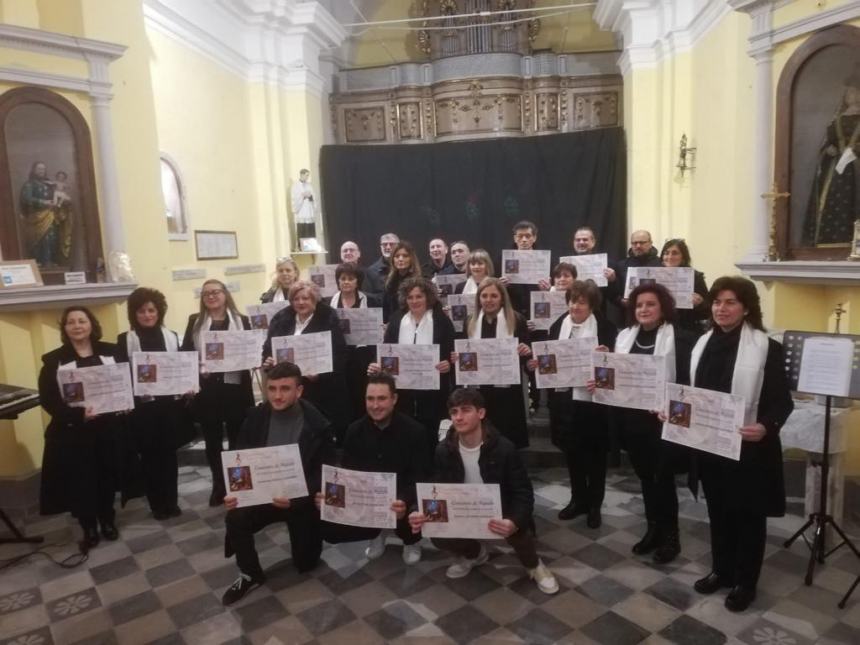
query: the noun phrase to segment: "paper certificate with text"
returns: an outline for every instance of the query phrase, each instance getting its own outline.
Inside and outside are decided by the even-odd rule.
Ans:
[[[439,291],[443,301],[449,296],[454,294],[455,289],[457,285],[466,281],[467,277],[464,273],[458,273],[456,274],[437,274],[432,280],[436,285]]]
[[[348,346],[376,345],[383,341],[384,331],[382,308],[335,308],[334,310],[339,319],[340,326]]]
[[[517,350],[519,342],[516,337],[497,339],[455,339],[455,351],[459,355],[455,367],[457,385],[512,385],[521,383],[519,356]]]
[[[377,360],[383,373],[388,374],[394,378],[398,389],[421,390],[438,390],[440,386],[440,373],[435,366],[440,362],[440,347],[436,344],[429,345],[395,344],[377,344]]]
[[[60,367],[57,372],[57,382],[64,402],[71,407],[91,408],[93,414],[100,414],[130,410],[134,408],[134,402],[130,371],[127,363],[118,363],[79,368],[73,367]]]
[[[741,458],[742,438],[739,429],[743,426],[745,403],[743,397],[707,389],[668,383],[666,383],[666,399],[663,409],[667,419],[663,424],[662,439],[737,461]]]
[[[334,264],[328,265],[309,266],[308,273],[310,281],[319,288],[321,297],[325,298],[333,296],[338,291],[338,287],[336,279],[336,269],[338,265]]]
[[[604,287],[608,285],[608,281],[604,274],[604,270],[608,267],[608,260],[606,252],[596,254],[588,254],[559,257],[560,262],[572,264],[577,268],[577,280],[591,280],[599,287]]]
[[[540,341],[533,343],[532,348],[533,355],[538,364],[535,371],[536,385],[538,389],[584,387],[592,374],[592,354],[598,345],[597,337],[587,337],[557,340],[553,341]]]
[[[542,280],[550,280],[551,250],[530,250],[526,251],[512,250],[502,250],[502,276],[507,278],[511,284],[537,284]]]
[[[359,471],[322,465],[322,486],[323,500],[321,506],[321,519],[332,523],[371,528],[387,528],[392,529],[396,527],[396,514],[390,508],[396,500],[396,473],[370,472]]]
[[[160,352],[134,352],[132,356],[132,375],[134,394],[140,396],[182,395],[188,392],[199,392],[199,354],[195,351],[186,351],[172,352],[162,351]]]
[[[548,330],[556,320],[564,314],[568,312],[568,306],[566,302],[566,291],[532,291],[530,294],[530,321],[533,323],[536,330]]]
[[[422,537],[486,539],[503,539],[501,536],[491,531],[488,526],[490,519],[502,519],[502,509],[499,484],[492,484],[417,483],[418,510],[425,515],[425,522],[422,528]]]
[[[476,299],[474,294],[452,294],[447,297],[447,306],[446,313],[452,321],[456,332],[463,332],[468,318],[473,315],[475,311]]]
[[[289,302],[285,300],[283,301],[273,302],[247,306],[246,311],[250,321],[252,329],[260,329],[264,330],[268,329],[274,316],[283,309],[289,306]]]
[[[799,392],[845,397],[849,396],[855,355],[854,340],[850,337],[812,336],[804,339],[797,388]]]
[[[301,370],[304,375],[313,375],[333,372],[333,363],[331,331],[324,331],[290,336],[275,337],[271,338],[271,350],[276,363],[287,362],[296,364]]]
[[[690,267],[629,267],[627,274],[627,281],[625,285],[624,298],[628,298],[631,291],[640,285],[651,284],[661,284],[669,291],[675,300],[676,307],[680,309],[693,309],[692,297],[694,286],[694,270]]]
[[[264,330],[229,330],[225,331],[205,331],[201,333],[202,355],[204,368],[212,373],[237,371],[257,368],[261,365],[262,347],[266,337]]]
[[[593,372],[596,388],[593,394],[593,402],[613,406],[645,410],[657,410],[662,408],[665,389],[667,360],[665,356],[659,356],[635,354],[622,354],[594,351],[592,355]]]
[[[284,445],[222,452],[221,456],[227,496],[237,498],[239,507],[268,504],[276,497],[293,499],[308,496],[308,491],[298,444]]]

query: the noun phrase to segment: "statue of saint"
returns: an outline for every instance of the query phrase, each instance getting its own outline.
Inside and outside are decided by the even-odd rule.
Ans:
[[[38,161],[32,165],[27,181],[23,184],[20,196],[20,207],[25,229],[25,238],[29,255],[41,266],[50,267],[68,264],[71,249],[72,231],[72,205],[66,187],[67,173],[57,172],[55,182],[48,178],[47,166],[44,162]]]
[[[847,81],[842,102],[833,120],[827,127],[825,141],[819,154],[803,231],[803,243],[808,246],[848,245],[853,238],[854,221],[860,217],[860,164],[856,161],[860,155],[860,78],[855,76]]]
[[[315,221],[316,211],[313,188],[309,180],[310,174],[307,169],[301,169],[299,177],[299,181],[293,184],[291,191],[291,200],[296,226],[297,237],[301,239],[316,238]]]

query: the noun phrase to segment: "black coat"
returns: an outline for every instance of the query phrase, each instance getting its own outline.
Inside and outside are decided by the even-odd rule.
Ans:
[[[519,529],[533,528],[534,492],[527,470],[515,446],[507,439],[499,434],[489,423],[484,422],[484,441],[481,447],[478,461],[481,477],[485,484],[499,484],[503,517],[514,522]],[[444,441],[436,447],[434,465],[433,481],[441,483],[465,483],[465,471],[459,448],[459,441],[456,430],[452,428]]]
[[[383,293],[386,279],[390,269],[390,264],[388,259],[380,256],[376,261],[364,270],[364,277],[361,289],[369,296],[373,296],[376,302],[381,303]]]
[[[703,299],[702,303],[692,309],[678,309],[678,322],[679,326],[686,330],[694,332],[697,336],[702,334],[704,330],[704,322],[710,319],[711,314],[710,307],[708,300],[708,289],[703,272],[694,270],[694,293],[700,295]]]
[[[183,351],[198,351],[194,344],[194,327],[200,314],[190,314],[186,327],[180,349]],[[217,385],[224,385],[224,378],[223,373],[211,373],[200,379],[201,391]],[[236,387],[242,387],[246,392],[249,398],[247,405],[249,406],[253,404],[253,396],[251,382],[251,375],[249,370],[242,370],[241,375],[241,383]],[[240,318],[244,330],[251,330],[251,325],[248,317],[240,314]]]
[[[659,267],[663,265],[656,248],[652,246],[649,252],[642,256],[635,256],[629,250],[627,257],[616,262],[614,268],[616,275],[615,281],[611,282],[607,288],[606,295],[608,299],[619,307],[624,307],[621,303],[624,294],[628,269],[632,267]]]
[[[271,287],[260,296],[260,303],[269,303],[274,301],[274,297],[277,291],[282,288],[278,285],[276,285]],[[286,299],[286,292],[284,292],[284,296]]]
[[[421,270],[424,278],[431,279],[437,275],[445,275],[455,273],[454,268],[450,259],[447,255],[444,260],[442,268],[436,266],[430,259],[422,265]]]

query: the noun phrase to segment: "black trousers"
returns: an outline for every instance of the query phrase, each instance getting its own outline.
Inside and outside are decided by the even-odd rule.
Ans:
[[[512,547],[522,564],[528,569],[532,569],[538,566],[539,560],[537,553],[534,533],[528,529],[522,529],[505,539],[508,545]],[[470,559],[476,558],[480,551],[480,541],[472,539],[450,538],[431,538],[432,544],[441,550],[445,550]]]
[[[410,390],[404,389],[398,391],[398,400],[396,406],[397,410],[411,417],[424,426],[427,451],[431,464],[438,441],[439,425],[442,419],[446,418],[445,403],[447,396],[447,391],[444,386],[446,382],[443,378],[441,390]]]
[[[96,527],[98,521],[113,522],[115,517],[114,502],[120,479],[118,463],[120,457],[118,427],[108,419],[96,419],[75,430],[79,433],[72,439],[76,445],[71,448],[67,456],[71,462],[71,480],[69,484],[72,515],[77,518],[82,527]]]
[[[177,434],[175,401],[159,399],[154,401],[136,403],[136,407],[130,418],[137,450],[140,457],[146,495],[152,511],[167,511],[177,506],[178,490]]]
[[[246,385],[214,383],[202,387],[195,402],[195,414],[200,424],[205,443],[206,454],[212,475],[213,489],[223,497],[226,493],[223,476],[221,453],[223,449],[223,439],[226,431],[229,449],[234,449],[238,434],[248,409],[253,403],[253,396]]]
[[[656,525],[663,530],[674,530],[678,528],[678,502],[673,470],[666,463],[666,450],[661,435],[660,425],[658,421],[647,418],[643,419],[652,426],[625,427],[623,431],[623,443],[635,472],[641,483],[647,521]]]
[[[569,473],[573,504],[596,509],[601,506],[605,495],[608,443],[607,415],[605,406],[583,401],[573,401],[569,389],[561,392],[549,391],[549,407],[553,441],[564,453]]]
[[[226,556],[235,554],[237,565],[241,572],[255,578],[261,577],[263,573],[255,547],[254,535],[263,528],[277,522],[285,522],[290,536],[291,553],[294,566],[300,572],[309,571],[317,565],[322,548],[321,529],[318,511],[309,499],[294,500],[294,505],[287,509],[281,509],[269,504],[234,509],[227,512],[225,521],[226,527]]]
[[[381,533],[382,529],[351,526],[326,522],[322,522],[322,535],[324,541],[333,544],[371,540],[375,538]],[[413,533],[406,517],[398,520],[394,532],[406,545],[417,544],[421,539],[422,535]]]

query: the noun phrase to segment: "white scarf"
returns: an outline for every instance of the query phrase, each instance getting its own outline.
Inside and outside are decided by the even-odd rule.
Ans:
[[[195,348],[199,353],[201,350],[200,332],[209,331],[213,322],[208,313],[204,313],[202,322],[194,335],[194,344]],[[227,309],[226,313],[228,322],[228,329],[237,330],[245,330],[241,318],[238,314]],[[227,384],[241,384],[241,371],[223,372],[223,381]],[[201,365],[202,363],[202,353],[201,355]]]
[[[757,408],[764,378],[764,370],[769,346],[768,337],[764,332],[755,329],[745,322],[741,330],[737,354],[733,370],[731,393],[743,397],[745,406],[745,424],[751,424],[757,422]],[[695,387],[695,378],[698,364],[709,339],[713,333],[713,329],[699,338],[692,352],[690,370],[690,381]]]
[[[367,308],[367,301],[366,297],[364,293],[359,290],[356,295],[359,304],[358,308],[363,309]],[[335,309],[339,307],[340,300],[341,296],[341,292],[339,291],[332,296],[330,303],[330,306]]]
[[[179,345],[177,333],[171,331],[165,327],[161,325],[160,330],[163,336],[165,345],[165,351],[171,352],[175,352],[179,351]],[[138,334],[131,328],[127,333],[126,341],[127,355],[131,361],[133,353],[142,351]]]
[[[413,344],[426,345],[433,344],[433,311],[427,310],[420,321],[416,324],[412,314],[408,311],[404,314],[400,321],[398,344]]]
[[[476,293],[478,286],[474,279],[470,276],[464,283],[464,287],[462,293],[463,295],[467,295]]]
[[[513,333],[508,329],[504,309],[500,309],[496,316],[495,329],[495,338],[508,338],[513,337]],[[484,315],[482,308],[479,312],[475,325],[468,336],[472,339],[480,339]]]
[[[576,324],[569,315],[564,317],[560,330],[558,339],[562,340],[570,338],[585,338],[592,337],[597,338],[598,334],[598,327],[595,315],[591,314],[582,324]],[[572,390],[572,400],[592,402],[592,396],[586,387],[574,387]]]
[[[657,331],[653,356],[666,356],[666,382],[676,382],[676,371],[674,329],[672,324],[663,323]],[[638,324],[620,331],[616,339],[615,348],[616,353],[629,354],[640,329]]]
[[[278,302],[287,301],[287,300],[284,294],[284,290],[278,285],[275,289],[273,296],[272,302]]]
[[[58,370],[66,370],[73,369],[77,368],[77,359],[73,359],[72,361],[66,363],[62,363],[58,365]],[[102,365],[111,365],[116,364],[114,357],[109,355],[98,355]]]

